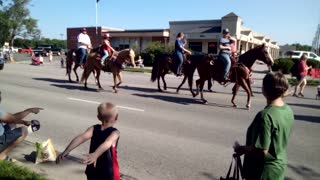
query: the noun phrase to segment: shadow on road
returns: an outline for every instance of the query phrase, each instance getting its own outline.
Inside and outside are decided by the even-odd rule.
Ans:
[[[204,176],[206,179],[211,180],[220,180],[216,178],[215,178],[213,174],[212,173],[204,172],[200,172],[200,175]]]
[[[309,179],[311,180],[320,179],[320,173],[308,167],[302,165],[298,166],[295,166],[291,164],[288,164],[288,168],[289,168],[302,177],[304,178],[302,179]]]
[[[320,109],[320,105],[306,104],[300,104],[292,103],[288,103],[288,105],[292,106],[296,106],[303,107],[307,108]]]
[[[201,104],[200,102],[194,99],[189,98],[177,97],[167,96],[159,95],[155,95],[139,94],[132,94],[132,95],[141,97],[148,98],[156,99],[168,102],[173,103],[184,105],[195,104]]]
[[[98,91],[97,89],[89,88],[85,89],[84,87],[80,85],[75,85],[74,87],[74,85],[58,84],[51,84],[51,86],[58,87],[58,88],[62,88],[70,90],[79,90],[91,92],[98,92]]]
[[[294,115],[295,120],[310,122],[315,123],[320,123],[320,117],[305,115]]]
[[[122,86],[123,87],[119,87],[122,89],[136,91],[150,93],[154,93],[159,91],[156,89],[146,88],[140,87]]]
[[[58,79],[48,78],[31,78],[34,80],[45,81],[53,83],[69,83],[69,81],[67,80]]]

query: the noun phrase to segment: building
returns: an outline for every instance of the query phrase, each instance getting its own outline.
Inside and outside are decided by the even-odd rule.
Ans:
[[[93,46],[96,47],[101,43],[103,34],[108,33],[111,35],[110,41],[113,47],[118,50],[126,48],[133,48],[138,51],[142,51],[146,49],[149,43],[157,41],[167,44],[168,43],[174,43],[178,32],[185,32],[187,41],[187,47],[198,52],[211,53],[218,54],[218,42],[222,35],[221,31],[225,28],[228,28],[231,35],[236,37],[237,41],[237,48],[242,53],[252,48],[264,43],[268,48],[269,53],[271,54],[273,58],[278,58],[279,54],[279,47],[276,41],[272,40],[272,39],[243,26],[243,19],[234,13],[230,13],[220,19],[214,20],[183,21],[173,21],[169,22],[170,29],[157,29],[135,30],[128,30],[104,27],[88,27],[87,29],[88,33],[91,38]],[[67,49],[75,49],[77,45],[77,36],[79,33],[81,28],[67,28]]]
[[[214,20],[207,20],[185,21],[173,21],[169,22],[170,28],[170,42],[173,43],[176,37],[179,32],[184,32],[186,36],[187,41],[187,46],[194,51],[202,52],[207,53],[212,53],[216,54],[218,51],[218,42],[222,35],[222,29],[228,28],[231,35],[236,37],[237,41],[237,49],[242,51],[242,53],[252,48],[264,43],[268,48],[269,53],[271,54],[273,58],[278,58],[279,51],[279,47],[276,41],[272,40],[272,39],[261,34],[257,33],[250,29],[243,26],[243,21],[239,16],[234,13],[230,13],[220,19]]]
[[[91,39],[93,47],[97,47],[101,44],[103,35],[109,32],[110,36],[110,41],[113,47],[118,50],[129,48],[133,48],[138,51],[142,51],[146,49],[149,43],[153,42],[158,41],[162,43],[169,43],[169,29],[160,29],[138,30],[126,30],[113,28],[103,27],[98,27],[96,30],[96,27],[87,27],[87,32]],[[80,32],[80,30],[83,28],[80,27],[76,28],[67,28],[67,49],[73,49],[77,48],[77,37]]]

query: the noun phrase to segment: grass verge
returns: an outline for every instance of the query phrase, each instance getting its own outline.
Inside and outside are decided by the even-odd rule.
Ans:
[[[124,71],[131,72],[147,73],[151,73],[153,71],[151,69],[139,68],[125,68]]]
[[[316,86],[320,85],[320,80],[307,80],[307,85],[310,86]],[[294,86],[295,85],[297,84],[297,80],[293,78],[289,78],[288,80],[289,84]]]
[[[19,180],[25,180],[29,179],[36,180],[48,180],[44,177],[39,175],[24,167],[19,166],[13,163],[5,161],[0,161],[0,179]]]

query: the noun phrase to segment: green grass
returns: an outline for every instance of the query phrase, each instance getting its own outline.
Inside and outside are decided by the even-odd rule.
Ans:
[[[124,71],[131,72],[147,73],[151,73],[153,71],[151,69],[139,68],[125,68]]]
[[[17,180],[46,180],[46,178],[39,175],[35,173],[24,167],[23,167],[16,165],[13,163],[5,161],[0,161],[0,179]]]
[[[320,85],[320,80],[307,80],[307,85],[310,86],[316,86]],[[295,85],[297,84],[297,80],[293,78],[289,78],[288,80],[289,84],[294,86]]]

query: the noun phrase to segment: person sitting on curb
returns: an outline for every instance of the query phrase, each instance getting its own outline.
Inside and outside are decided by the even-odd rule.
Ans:
[[[105,180],[107,179],[120,180],[120,174],[119,167],[117,159],[117,146],[120,135],[120,133],[117,129],[113,127],[117,121],[118,117],[118,111],[116,106],[110,103],[103,103],[98,106],[98,113],[97,117],[101,123],[90,127],[83,133],[74,138],[63,152],[57,158],[56,162],[57,164],[61,161],[73,150],[83,143],[90,139],[91,139],[89,155],[88,153],[83,160],[83,163],[87,165],[86,171],[85,172],[88,180]]]
[[[26,126],[30,126],[32,122],[23,120],[23,119],[31,113],[38,114],[42,108],[30,108],[20,112],[14,114],[8,113],[0,106],[0,160],[6,160],[11,161],[11,159],[6,155],[25,139],[28,134],[28,130]],[[25,126],[19,127],[15,126],[20,124]],[[0,93],[0,103],[1,101],[1,91]]]

